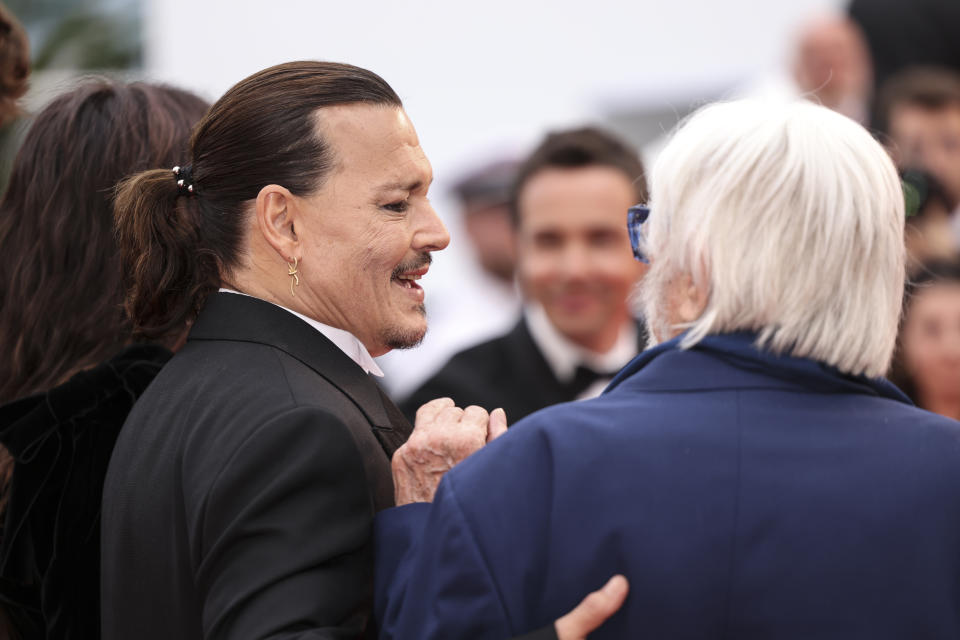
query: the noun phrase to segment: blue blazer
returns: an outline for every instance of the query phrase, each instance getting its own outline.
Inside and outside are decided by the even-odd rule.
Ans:
[[[626,575],[632,587],[624,607],[590,638],[708,639],[960,639],[960,423],[920,410],[887,381],[850,377],[810,360],[774,356],[754,349],[752,334],[711,336],[687,352],[671,341],[638,356],[598,399],[550,407],[529,417],[446,475],[433,503],[389,509],[376,516],[376,612],[385,639],[501,639],[551,623],[617,572]]]

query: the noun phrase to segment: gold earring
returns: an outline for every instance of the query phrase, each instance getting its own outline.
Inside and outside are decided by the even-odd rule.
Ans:
[[[288,276],[291,276],[290,287],[291,295],[295,297],[295,292],[294,287],[299,286],[298,265],[299,260],[296,256],[293,260],[293,264],[288,262]]]

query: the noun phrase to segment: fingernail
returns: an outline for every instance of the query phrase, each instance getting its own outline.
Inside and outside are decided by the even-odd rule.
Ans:
[[[625,577],[621,575],[614,575],[603,588],[603,590],[610,595],[618,595],[624,592],[628,587],[628,583]]]

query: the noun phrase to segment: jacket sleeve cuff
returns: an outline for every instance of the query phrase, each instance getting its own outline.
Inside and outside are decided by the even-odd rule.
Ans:
[[[405,573],[410,571],[409,563],[404,564],[403,560],[408,553],[415,552],[417,543],[422,537],[430,513],[431,503],[413,503],[406,505],[382,510],[375,516],[374,527],[374,547],[375,559],[374,563],[375,583],[374,609],[378,619],[384,620],[386,604],[390,597],[403,598],[408,577]]]
[[[557,640],[558,638],[556,631],[555,625],[550,625],[533,632],[520,636],[514,638],[513,640]]]

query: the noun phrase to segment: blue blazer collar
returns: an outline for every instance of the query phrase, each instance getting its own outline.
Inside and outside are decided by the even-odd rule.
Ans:
[[[758,336],[750,331],[707,336],[688,351],[709,356],[755,377],[767,378],[772,386],[798,386],[829,393],[858,393],[883,397],[908,404],[912,404],[908,397],[887,380],[847,375],[834,368],[810,359],[776,355],[759,349],[754,345]],[[666,373],[668,369],[656,366],[674,358],[666,357],[683,352],[679,347],[682,335],[638,354],[611,382],[604,393],[608,393],[645,369],[650,373]],[[684,369],[671,376],[671,383],[678,388],[717,388],[731,386],[731,381],[698,367]]]

